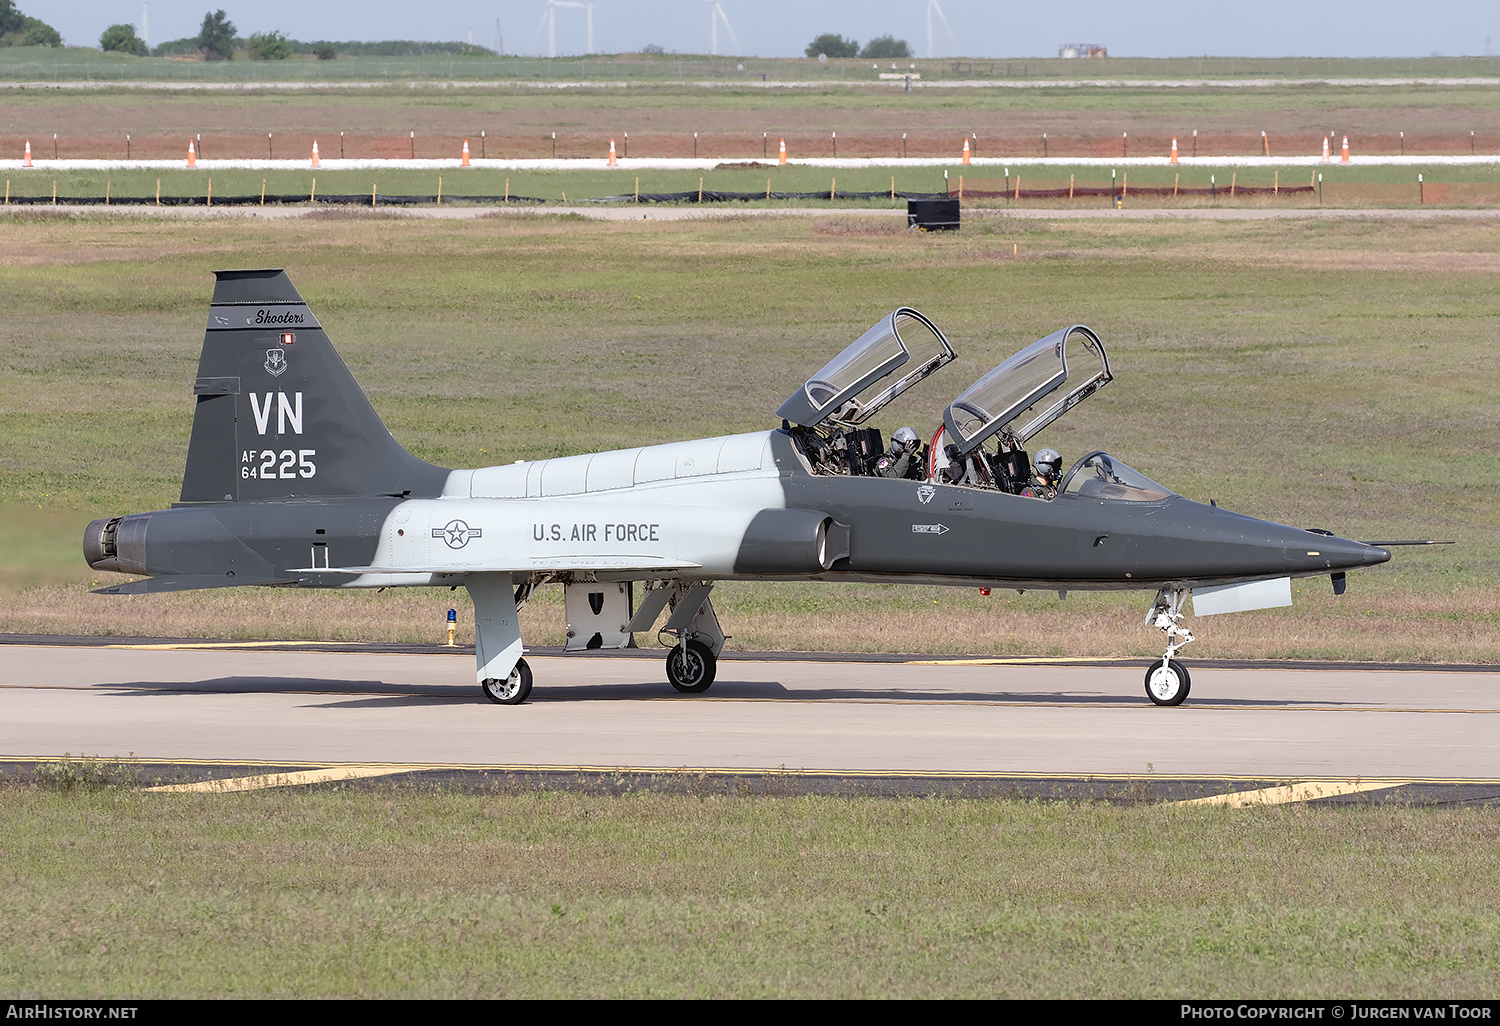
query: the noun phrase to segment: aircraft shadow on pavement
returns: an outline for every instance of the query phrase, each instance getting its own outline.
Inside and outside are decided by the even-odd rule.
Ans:
[[[96,685],[101,690],[111,690],[127,696],[236,695],[358,695],[387,701],[400,698],[411,699],[424,703],[437,701],[470,703],[481,697],[476,686],[437,684],[396,684],[375,680],[332,680],[297,677],[232,676],[188,682],[160,682],[144,681],[124,682]]]
[[[537,685],[528,703],[666,700],[776,700],[800,702],[957,703],[1092,707],[1148,703],[1144,695],[1047,691],[953,691],[922,689],[840,687],[792,689],[777,681],[720,680],[704,695],[679,694],[663,681]],[[333,680],[297,677],[245,677],[214,678],[193,682],[128,682],[97,685],[101,689],[137,696],[164,695],[261,695],[348,696],[347,700],[322,703],[323,708],[387,708],[441,704],[488,704],[475,685],[392,683],[375,680]],[[1201,697],[1197,704],[1217,707],[1335,707],[1356,704],[1298,699]]]

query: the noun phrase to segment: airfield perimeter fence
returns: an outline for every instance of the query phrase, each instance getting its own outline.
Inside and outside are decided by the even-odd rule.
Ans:
[[[10,205],[43,206],[250,206],[316,204],[366,207],[439,205],[545,205],[556,201],[543,198],[518,195],[385,195],[372,190],[370,194],[275,195],[126,197],[116,196],[7,196],[4,202]],[[945,199],[947,194],[897,191],[861,192],[729,192],[717,190],[692,190],[680,192],[625,194],[578,199],[579,203],[710,203],[765,200],[797,200]]]
[[[1048,182],[1028,185],[1016,178],[1014,186],[1002,185],[1002,180],[978,179],[967,185],[957,178],[945,194],[904,190],[787,192],[777,191],[740,192],[705,189],[671,192],[646,192],[576,198],[576,204],[703,204],[767,201],[828,202],[957,199],[969,205],[994,206],[1020,205],[1023,200],[1050,207],[1090,206],[1103,202],[1133,205],[1147,197],[1161,206],[1180,200],[1199,206],[1204,200],[1218,205],[1244,200],[1262,205],[1283,200],[1298,206],[1312,204],[1345,207],[1393,207],[1432,205],[1471,207],[1500,206],[1500,183],[1484,182],[1385,184],[1240,185],[1236,180],[1204,186],[1129,185],[1125,180],[1114,186]],[[405,194],[362,193],[358,194],[292,194],[120,196],[116,195],[12,194],[7,180],[3,206],[56,207],[170,207],[339,206],[377,208],[439,205],[540,207],[559,203],[558,199],[523,195]]]

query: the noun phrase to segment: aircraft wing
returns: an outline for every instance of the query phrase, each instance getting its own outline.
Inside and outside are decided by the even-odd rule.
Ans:
[[[295,581],[282,578],[266,578],[232,577],[220,574],[184,574],[151,577],[96,589],[91,593],[112,595],[157,593],[229,587],[268,585],[294,585]]]
[[[637,571],[648,573],[675,570],[701,569],[702,564],[688,561],[664,559],[638,555],[616,557],[589,555],[585,556],[553,556],[519,560],[505,564],[479,563],[457,563],[411,566],[308,567],[288,569],[289,574],[331,574],[354,575],[374,574],[419,575],[441,574],[458,575],[478,573],[520,573],[562,571]]]

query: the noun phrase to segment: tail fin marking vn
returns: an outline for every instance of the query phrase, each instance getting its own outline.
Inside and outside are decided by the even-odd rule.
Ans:
[[[404,495],[431,497],[441,494],[448,472],[413,456],[393,438],[284,270],[218,271],[195,387],[196,409],[181,497],[183,503],[362,495]]]

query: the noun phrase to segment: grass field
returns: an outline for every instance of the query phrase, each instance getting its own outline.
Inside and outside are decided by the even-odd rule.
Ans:
[[[691,54],[615,54],[569,55],[557,58],[479,53],[394,57],[342,55],[334,61],[317,61],[307,54],[276,62],[246,61],[242,52],[235,61],[210,63],[184,58],[138,58],[84,48],[15,47],[0,55],[0,79],[31,81],[195,81],[243,83],[371,81],[610,80],[636,83],[688,81],[759,81],[763,74],[778,80],[865,82],[887,68],[872,69],[870,59],[813,59]],[[1191,57],[1157,58],[1117,56],[1098,60],[1023,56],[993,58],[953,57],[900,60],[898,71],[917,69],[926,80],[990,80],[1031,78],[1067,81],[1094,79],[1218,79],[1471,77],[1500,75],[1500,59],[1493,56],[1330,58]],[[539,46],[539,37],[525,47]]]
[[[191,136],[210,158],[306,157],[316,136],[325,157],[343,151],[349,158],[456,157],[464,137],[490,157],[536,158],[559,157],[604,157],[611,137],[631,156],[698,156],[729,160],[776,156],[778,138],[785,137],[792,157],[957,157],[964,136],[984,156],[1112,157],[1121,153],[1166,155],[1174,135],[1185,154],[1242,156],[1263,154],[1262,132],[1267,132],[1271,154],[1317,155],[1324,134],[1348,135],[1355,154],[1500,154],[1500,111],[1490,85],[1287,85],[1232,87],[1063,86],[1019,89],[947,88],[912,91],[836,84],[798,89],[762,89],[757,82],[708,88],[664,83],[627,88],[545,89],[509,85],[454,89],[405,83],[387,88],[272,90],[247,94],[200,90],[158,92],[108,87],[83,91],[18,87],[5,89],[6,120],[0,127],[0,154],[19,159],[27,138],[41,156],[65,157],[183,159]]]
[[[1488,809],[1387,807],[1231,809],[961,800],[634,794],[471,793],[403,788],[169,796],[110,786],[74,786],[76,766],[53,786],[0,785],[7,881],[0,883],[0,989],[13,997],[567,997],[1492,998],[1500,968],[1500,877],[1493,857],[1498,827]]]
[[[1398,553],[1390,565],[1353,576],[1349,595],[1335,600],[1324,581],[1300,582],[1294,608],[1205,621],[1194,655],[1488,661],[1499,658],[1494,438],[1500,413],[1488,340],[1495,336],[1499,257],[1491,228],[1458,222],[1242,224],[975,221],[955,236],[920,235],[840,217],[606,224],[548,217],[501,217],[454,223],[349,215],[294,222],[61,219],[39,214],[12,218],[0,243],[0,285],[9,299],[0,376],[0,530],[4,537],[0,631],[439,640],[448,591],[350,595],[250,592],[106,599],[82,594],[93,578],[76,553],[81,524],[91,517],[160,508],[176,498],[192,411],[188,396],[214,267],[286,265],[399,439],[420,456],[446,466],[474,466],[768,427],[777,404],[814,368],[896,304],[914,304],[947,330],[962,358],[889,416],[930,433],[946,400],[1021,345],[1067,323],[1089,322],[1108,343],[1119,380],[1039,439],[1072,457],[1102,447],[1186,495],[1259,516],[1364,538],[1445,537],[1456,546]],[[1138,624],[1145,596],[989,596],[932,588],[723,585],[716,595],[734,648],[1144,656],[1157,638]],[[527,611],[528,641],[561,641],[560,597],[544,593]]]

